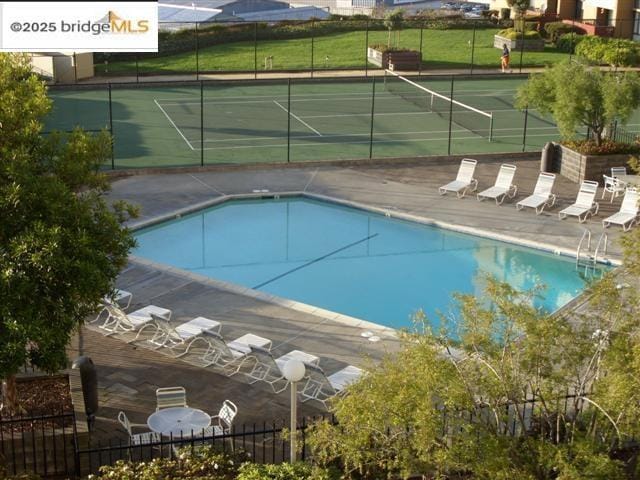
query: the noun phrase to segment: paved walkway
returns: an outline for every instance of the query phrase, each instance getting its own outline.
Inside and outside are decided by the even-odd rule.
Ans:
[[[152,174],[114,179],[111,199],[125,199],[141,207],[141,216],[133,225],[226,195],[250,194],[256,190],[275,192],[307,192],[384,209],[395,214],[407,214],[465,227],[526,242],[538,242],[553,248],[574,251],[585,226],[598,235],[601,230],[601,219],[618,209],[620,201],[603,203],[600,215],[583,226],[574,219],[559,221],[556,212],[575,199],[577,185],[559,176],[555,189],[559,194],[557,205],[539,217],[530,211],[516,211],[512,201],[498,207],[492,202],[479,202],[473,197],[459,200],[454,197],[438,195],[436,187],[454,178],[458,162],[435,162],[423,161],[359,166],[298,166],[290,168],[263,168]],[[342,324],[329,317],[297,310],[219,288],[216,284],[174,270],[132,261],[119,277],[116,286],[134,293],[133,309],[152,304],[172,309],[175,325],[200,315],[222,321],[224,338],[233,339],[249,331],[271,339],[276,357],[296,348],[320,356],[322,366],[329,375],[348,364],[362,365],[398,348],[396,338],[380,332],[381,341],[374,343],[361,336],[364,326]],[[190,405],[214,413],[227,397],[240,406],[238,425],[287,418],[289,405],[287,392],[276,395],[265,385],[248,385],[241,374],[228,379],[217,370],[199,367],[196,356],[176,360],[148,348],[146,342],[130,345],[117,338],[107,338],[89,326],[73,344],[71,356],[81,351],[93,358],[99,370],[101,407],[95,438],[112,438],[117,426],[115,419],[119,410],[125,410],[133,422],[144,423],[155,408],[156,387],[181,385],[186,388]],[[518,168],[516,179],[520,192],[515,200],[531,193],[537,176],[539,160],[533,159],[515,161]],[[478,166],[477,175],[481,189],[492,185],[499,166],[497,161],[484,161]],[[301,414],[311,415],[323,411],[318,405],[304,404]],[[620,253],[615,241],[621,233],[611,229],[612,254]]]

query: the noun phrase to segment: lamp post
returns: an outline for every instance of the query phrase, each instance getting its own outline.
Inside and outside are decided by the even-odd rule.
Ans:
[[[292,359],[287,361],[283,368],[283,375],[291,383],[291,406],[290,429],[290,462],[293,463],[296,461],[296,449],[297,419],[297,396],[296,383],[304,378],[306,370],[304,363],[298,360]]]

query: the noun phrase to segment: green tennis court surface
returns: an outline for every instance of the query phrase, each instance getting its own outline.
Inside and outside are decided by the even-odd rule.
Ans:
[[[407,94],[401,95],[378,77],[374,97],[372,80],[342,81],[292,80],[290,95],[286,82],[205,84],[201,99],[200,85],[140,86],[112,86],[111,103],[115,164],[117,168],[160,166],[199,165],[203,156],[204,164],[271,162],[330,160],[368,158],[371,152],[374,158],[434,155],[447,155],[449,139],[449,113],[446,106],[435,109],[425,107],[420,88],[402,84]],[[527,117],[525,135],[525,114],[513,108],[513,97],[522,79],[510,78],[455,80],[453,98],[459,102],[491,115],[491,128],[487,116],[455,105],[451,133],[451,154],[466,154],[500,152],[518,152],[524,150],[538,150],[548,141],[558,139],[557,128],[553,122],[532,110]],[[54,107],[46,128],[66,130],[78,125],[91,130],[109,127],[110,121],[108,89],[103,87],[96,89],[74,90],[51,90]],[[447,97],[451,95],[450,79],[433,80],[422,77],[414,82]],[[410,98],[412,88],[420,101]]]

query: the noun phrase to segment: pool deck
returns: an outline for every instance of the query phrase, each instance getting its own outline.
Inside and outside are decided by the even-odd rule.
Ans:
[[[531,211],[517,211],[513,204],[532,191],[538,172],[540,158],[533,154],[530,159],[509,161],[517,165],[516,182],[520,191],[515,199],[497,207],[493,201],[478,202],[473,195],[458,201],[453,195],[439,196],[437,187],[454,179],[459,161],[441,162],[422,161],[366,165],[265,167],[208,171],[170,172],[114,178],[111,199],[126,199],[141,208],[141,216],[130,224],[140,225],[199,204],[205,204],[228,196],[254,194],[256,190],[267,190],[271,193],[302,192],[381,210],[396,215],[460,227],[465,230],[574,253],[584,228],[591,229],[594,243],[602,232],[601,220],[619,209],[621,199],[602,201],[599,215],[580,225],[575,218],[560,221],[556,213],[575,199],[579,185],[559,176],[554,187],[559,199],[550,211],[537,216]],[[373,327],[328,312],[254,295],[221,283],[133,258],[117,280],[117,287],[133,292],[132,309],[152,304],[172,309],[174,325],[200,315],[221,321],[224,338],[232,339],[249,332],[271,339],[276,357],[295,348],[321,357],[320,364],[328,375],[349,364],[365,365],[398,348],[398,340],[386,330],[374,330],[381,340],[373,343],[360,335]],[[145,347],[144,342],[129,344],[117,338],[105,337],[90,326],[72,344],[70,356],[81,351],[92,358],[98,369],[101,407],[97,420],[95,437],[103,440],[123,435],[115,419],[119,410],[124,410],[133,422],[142,424],[155,409],[155,388],[180,385],[186,388],[189,405],[214,413],[227,397],[239,405],[237,425],[287,419],[289,406],[288,393],[273,394],[269,386],[262,384],[249,385],[241,374],[228,378],[210,367],[203,368],[190,358],[174,359]],[[480,161],[476,172],[480,191],[492,185],[502,159]],[[621,253],[616,241],[621,236],[621,229],[609,229],[609,256],[615,260]],[[320,405],[309,402],[302,405],[301,415],[312,415],[324,412]]]

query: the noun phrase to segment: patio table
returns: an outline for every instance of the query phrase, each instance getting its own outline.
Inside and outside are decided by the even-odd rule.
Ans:
[[[201,434],[202,430],[210,426],[211,420],[210,415],[203,411],[198,409],[186,407],[172,407],[163,409],[157,411],[148,417],[147,424],[152,431],[159,433],[164,436],[171,436],[175,438],[196,436]]]
[[[615,177],[618,180],[626,186],[629,186],[636,187],[640,186],[640,175],[632,175],[626,174],[628,175],[619,175]]]

